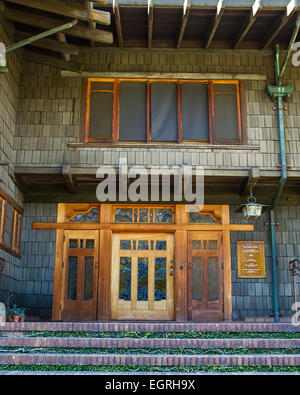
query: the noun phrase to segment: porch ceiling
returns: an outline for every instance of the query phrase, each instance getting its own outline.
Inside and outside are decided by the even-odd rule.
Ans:
[[[112,47],[172,48],[221,49],[268,49],[276,42],[286,48],[296,23],[299,8],[296,0],[147,0],[110,0],[103,6],[104,1],[76,0],[69,1],[57,0],[46,2],[39,0],[5,0],[0,3],[2,10],[2,17],[13,36],[15,42],[63,24],[77,17],[79,21],[75,27],[58,34],[34,43],[26,47],[24,53],[28,52],[38,55],[49,55],[69,61],[70,55],[91,48],[107,46]],[[109,13],[102,15],[101,10]],[[105,22],[100,22],[103,15]],[[111,14],[111,24],[108,18]]]
[[[15,168],[15,176],[18,184],[24,194],[25,202],[95,202],[97,185],[101,180],[95,177],[95,172],[85,169],[72,169],[64,170],[56,168],[33,170],[29,168]],[[239,204],[244,203],[248,195],[249,177],[246,171],[234,171],[233,169],[226,174],[220,174],[216,171],[208,172],[204,179],[205,204]],[[253,188],[256,198],[263,203],[270,204],[276,193],[280,177],[279,173],[270,174],[262,172],[260,176],[256,181]],[[281,200],[286,204],[300,204],[300,174],[295,174],[288,178]],[[171,186],[173,181],[171,177]]]

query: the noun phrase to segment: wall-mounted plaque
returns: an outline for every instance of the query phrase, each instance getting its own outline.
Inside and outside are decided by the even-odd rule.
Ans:
[[[238,278],[266,278],[265,259],[264,242],[260,241],[253,241],[249,242],[243,241],[239,241],[237,244],[238,271]]]

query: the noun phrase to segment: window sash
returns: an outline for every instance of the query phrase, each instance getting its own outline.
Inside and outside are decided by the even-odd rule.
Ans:
[[[208,144],[240,144],[245,143],[246,137],[246,128],[245,115],[240,112],[245,108],[244,99],[244,93],[242,98],[241,96],[240,81],[236,80],[190,80],[186,79],[182,80],[152,79],[111,79],[89,78],[86,86],[87,88],[86,93],[83,94],[83,100],[87,104],[83,105],[85,118],[82,119],[82,128],[84,128],[82,135],[85,142],[105,143],[114,142],[119,142],[120,116],[120,82],[144,82],[146,85],[147,98],[146,109],[146,136],[145,141],[136,141],[132,140],[120,141],[123,143],[148,143],[152,141],[151,134],[151,82],[171,82],[177,84],[177,108],[178,130],[178,137],[177,141],[170,142],[160,141],[163,143],[175,143],[187,142],[191,143],[202,142],[207,142],[207,140],[184,140],[182,119],[183,115],[182,108],[182,103],[181,84],[186,83],[206,83],[207,85],[209,136]],[[112,112],[113,116],[111,137],[94,137],[89,136],[90,107],[91,82],[113,82],[113,107]],[[237,139],[217,139],[215,135],[215,116],[214,87],[217,84],[229,84],[235,85],[236,92],[235,95],[236,99],[237,127],[238,134]],[[156,140],[155,143],[161,142]]]

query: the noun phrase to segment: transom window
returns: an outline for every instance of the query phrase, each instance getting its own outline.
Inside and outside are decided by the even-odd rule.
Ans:
[[[229,143],[239,144],[243,142],[241,111],[240,82],[235,80],[222,81],[198,80],[165,80],[145,79],[139,80],[129,79],[96,79],[90,78],[87,83],[87,94],[85,119],[83,123],[84,131],[83,135],[86,142],[165,142],[169,143],[184,142]]]

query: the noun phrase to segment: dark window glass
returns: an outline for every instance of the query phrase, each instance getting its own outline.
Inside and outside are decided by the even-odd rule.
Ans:
[[[200,257],[193,257],[192,260],[192,298],[193,300],[202,301],[203,297],[202,292],[202,258]]]
[[[201,83],[182,83],[181,86],[182,119],[182,126],[183,140],[201,140],[208,141],[209,139],[208,103],[208,95],[207,84]]]
[[[177,83],[167,82],[151,82],[151,129],[152,141],[178,141],[178,130],[177,107]]]
[[[91,92],[90,97],[90,110],[89,133],[89,137],[111,137],[112,135],[113,104],[113,93],[109,92]]]
[[[146,124],[147,114],[146,109],[147,97],[146,82],[120,82],[120,115],[119,138],[120,141],[146,141]]]
[[[236,86],[233,84],[214,84],[214,100],[215,140],[220,141],[235,140],[233,141],[239,140],[238,115],[237,106]]]
[[[68,267],[68,278],[67,295],[67,299],[72,300],[76,300],[77,298],[77,275],[78,257],[76,256],[69,256]]]
[[[208,257],[208,300],[210,301],[217,300],[219,297],[219,289],[218,262],[218,258],[214,257]]]
[[[113,82],[99,81],[92,81],[91,84],[91,90],[104,90],[113,91]]]
[[[84,280],[84,300],[92,299],[93,297],[93,279],[94,261],[94,257],[85,257],[85,261]]]

